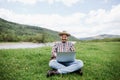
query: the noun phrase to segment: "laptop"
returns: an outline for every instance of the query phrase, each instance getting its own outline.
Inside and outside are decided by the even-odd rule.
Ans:
[[[75,52],[58,52],[57,55],[56,60],[59,62],[69,62],[74,61],[76,56],[75,57]]]

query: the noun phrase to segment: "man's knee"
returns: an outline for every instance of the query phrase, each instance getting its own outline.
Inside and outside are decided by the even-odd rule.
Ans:
[[[76,62],[79,67],[82,68],[84,65],[83,61],[81,60],[77,60]]]
[[[56,62],[56,60],[52,59],[54,60],[50,60],[49,65],[51,67],[53,67]]]

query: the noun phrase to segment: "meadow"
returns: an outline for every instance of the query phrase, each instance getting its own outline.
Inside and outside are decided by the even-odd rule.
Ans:
[[[78,42],[75,44],[76,52],[76,58],[79,59],[83,60],[84,64],[83,71],[84,72],[83,76],[73,73],[72,74],[60,75],[55,76],[47,78],[46,79],[46,74],[49,69],[50,69],[48,65],[50,59],[51,53],[51,47],[47,47],[30,49],[10,49],[4,50],[6,49],[0,50],[0,80],[120,80],[120,42]]]

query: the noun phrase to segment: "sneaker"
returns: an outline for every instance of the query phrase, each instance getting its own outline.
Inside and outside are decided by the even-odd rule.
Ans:
[[[82,70],[80,69],[74,72],[82,76],[83,74]]]
[[[47,73],[46,77],[48,77],[59,74],[57,70],[49,70]]]

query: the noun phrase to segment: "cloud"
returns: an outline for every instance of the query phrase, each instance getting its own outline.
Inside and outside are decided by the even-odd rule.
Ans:
[[[1,14],[0,12],[0,17],[5,18],[3,19],[11,20],[15,22],[26,24],[31,24],[31,25],[35,24],[36,25],[49,26],[50,27],[51,26],[52,27],[56,25],[57,26],[62,25],[66,25],[66,26],[74,24],[77,24],[81,21],[79,20],[85,16],[85,15],[81,13],[77,13],[70,15],[66,16],[62,16],[57,14],[37,14],[33,15],[29,14],[28,15],[24,14],[17,14],[13,12],[10,10],[5,9],[1,8],[0,10]]]
[[[83,0],[8,0],[8,2],[20,2],[20,3],[33,5],[39,2],[47,2],[48,4],[61,3],[65,5],[70,7],[71,6],[79,2],[83,2]]]
[[[73,6],[71,5],[75,4],[79,2],[83,2],[83,0],[56,0],[56,2],[60,2],[67,6]]]
[[[8,0],[8,2],[19,2],[25,4],[34,4],[38,2],[38,0]]]
[[[105,2],[103,3],[108,3],[112,1],[113,0],[102,0]]]
[[[119,16],[120,12],[119,8],[120,10],[120,5],[116,6],[113,6],[111,10],[109,11],[103,10],[105,9],[100,9],[96,11],[90,11],[89,15],[88,13],[88,19],[87,17],[86,22],[89,24],[94,24],[92,23],[99,24],[104,24],[102,23],[106,24],[104,23],[116,22],[120,22],[120,14]]]
[[[100,34],[120,34],[120,14],[120,5],[116,5],[118,6],[113,6],[111,10],[107,11],[103,9],[93,10],[92,10],[88,13],[81,13],[79,12],[68,15],[64,15],[54,14],[20,14],[16,13],[11,10],[3,9],[5,8],[0,8],[0,17],[7,20],[23,24],[35,25],[50,29],[58,31],[66,30],[67,31],[73,35],[77,37],[83,37],[94,36]]]
[[[105,9],[100,9],[96,11],[90,11],[90,14],[89,12],[88,17],[85,22],[87,22],[85,23],[91,25],[96,26],[100,26],[101,24],[101,28],[102,27],[106,28],[104,27],[109,28],[107,27],[111,28],[115,27],[113,28],[120,28],[117,26],[120,26],[120,14],[119,16],[120,12],[120,5],[116,5],[118,6],[113,6],[111,10],[109,11],[103,10]]]

